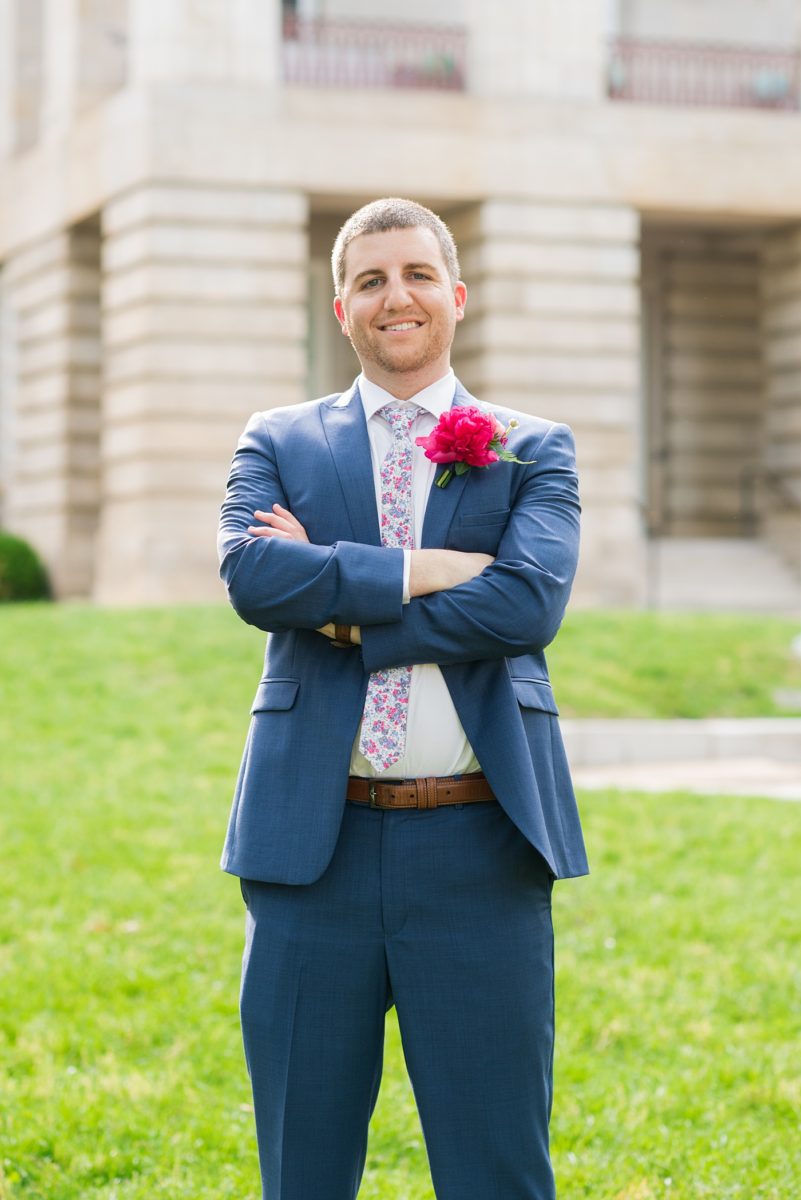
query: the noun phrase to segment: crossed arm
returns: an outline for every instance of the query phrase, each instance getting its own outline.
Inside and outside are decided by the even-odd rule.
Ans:
[[[403,552],[399,549],[343,540],[324,546],[310,541],[289,507],[265,415],[254,415],[235,454],[220,523],[219,541],[221,572],[234,608],[245,621],[267,631],[302,629],[330,632],[329,623],[360,626],[362,660],[367,670],[421,663],[451,664],[535,654],[549,644],[559,628],[571,588],[578,552],[579,506],[573,438],[568,426],[552,424],[520,450],[537,463],[520,469],[496,558],[439,549],[412,551],[411,602],[402,604]]]
[[[411,597],[428,595],[455,587],[476,577],[494,560],[490,555],[441,549],[420,549],[411,551],[409,589]],[[292,541],[309,542],[305,529],[289,510],[275,502],[271,512],[256,510],[253,515],[261,524],[248,527],[248,533],[255,537],[276,538]],[[317,630],[332,640],[335,636],[335,625],[331,621]],[[351,638],[354,643],[361,644],[361,627],[355,624],[351,629]]]

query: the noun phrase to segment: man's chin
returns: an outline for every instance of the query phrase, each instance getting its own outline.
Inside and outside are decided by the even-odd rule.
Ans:
[[[410,374],[420,371],[429,365],[432,360],[430,355],[408,354],[397,354],[392,356],[382,356],[379,364],[386,372],[394,374]]]

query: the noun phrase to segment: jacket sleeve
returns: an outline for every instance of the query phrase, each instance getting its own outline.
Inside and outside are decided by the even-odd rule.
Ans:
[[[580,512],[573,435],[566,425],[552,425],[536,447],[537,462],[526,469],[494,562],[473,580],[449,590],[413,599],[403,610],[399,619],[362,629],[362,654],[365,667],[372,671],[392,666],[431,663],[440,665],[517,656],[541,651],[556,635],[568,601],[578,557]]]
[[[316,629],[330,622],[368,626],[374,622],[396,622],[403,608],[403,550],[343,541],[327,546],[249,535],[246,529],[254,523],[254,510],[269,511],[275,502],[292,510],[281,480],[273,444],[264,414],[253,415],[239,442],[232,464],[220,519],[218,542],[220,573],[232,605],[243,620],[271,633],[296,628]]]

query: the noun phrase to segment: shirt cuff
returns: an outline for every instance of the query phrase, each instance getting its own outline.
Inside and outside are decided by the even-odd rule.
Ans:
[[[403,553],[404,557],[403,576],[403,604],[408,604],[411,598],[410,593],[411,550],[404,548]]]

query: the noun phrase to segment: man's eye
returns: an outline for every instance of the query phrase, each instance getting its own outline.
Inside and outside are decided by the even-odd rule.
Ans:
[[[426,280],[430,278],[426,273],[422,272],[413,272],[411,276],[415,279],[419,279]]]
[[[364,290],[370,288],[374,285],[380,282],[380,277],[374,277],[364,282],[362,286]]]

